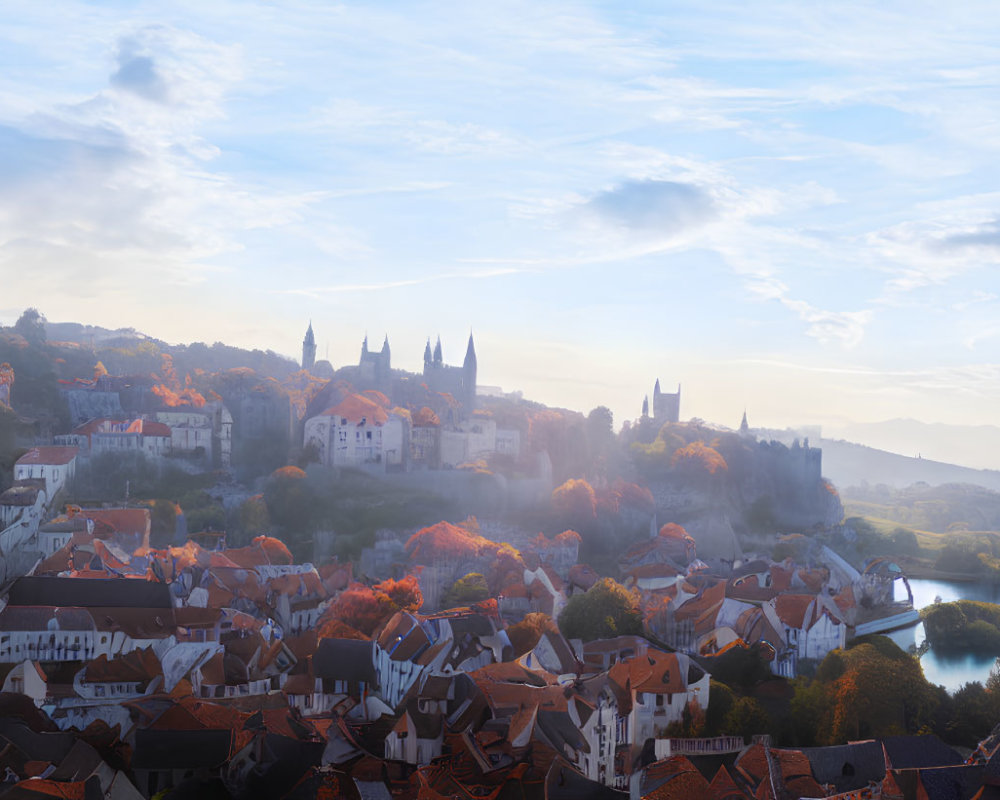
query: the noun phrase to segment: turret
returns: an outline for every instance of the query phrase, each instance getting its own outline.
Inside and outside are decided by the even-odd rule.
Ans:
[[[463,366],[463,386],[465,395],[463,399],[466,414],[470,414],[475,406],[477,382],[477,359],[475,351],[473,336],[470,330],[466,354]]]
[[[315,362],[316,348],[314,333],[310,321],[308,328],[303,341],[302,350],[302,360],[301,365],[304,370],[308,370],[312,368]]]

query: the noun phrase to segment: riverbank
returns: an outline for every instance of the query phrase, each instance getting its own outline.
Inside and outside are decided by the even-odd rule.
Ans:
[[[990,573],[958,572],[950,572],[936,568],[932,561],[913,557],[894,556],[893,560],[899,565],[908,579],[916,579],[965,583],[978,583],[983,582],[1000,586],[1000,575]]]

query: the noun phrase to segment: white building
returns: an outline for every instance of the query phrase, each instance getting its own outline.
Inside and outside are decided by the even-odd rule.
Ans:
[[[696,703],[704,710],[708,709],[710,676],[686,655],[681,653],[665,653],[651,648],[645,655],[622,661],[612,667],[609,673],[611,680],[632,693],[632,709],[624,720],[626,741],[638,744],[650,739],[666,739],[666,728],[672,723],[681,721],[684,708],[689,703]]]
[[[835,605],[820,595],[784,593],[776,597],[773,602],[777,616],[781,621],[789,648],[795,648],[798,658],[823,659],[831,650],[845,647],[847,626],[843,622]]]
[[[75,474],[76,459],[79,451],[76,446],[39,446],[31,449],[15,462],[14,479],[18,481],[36,478],[44,480],[46,494],[50,501],[67,483]]]
[[[402,417],[388,413],[382,406],[363,396],[351,393],[338,404],[309,419],[305,424],[304,445],[315,447],[320,463],[329,466],[366,467],[384,470],[388,467],[402,466],[408,453],[408,425]]]

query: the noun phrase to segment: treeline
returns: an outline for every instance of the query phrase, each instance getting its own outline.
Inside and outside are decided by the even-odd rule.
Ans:
[[[935,650],[1000,656],[1000,605],[970,600],[961,600],[953,602],[933,604],[920,610],[927,639]]]

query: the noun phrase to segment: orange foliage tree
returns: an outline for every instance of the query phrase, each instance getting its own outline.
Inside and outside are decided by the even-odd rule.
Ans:
[[[580,479],[569,479],[553,491],[551,496],[553,507],[557,513],[564,514],[575,520],[591,520],[596,517],[597,505],[597,499],[594,489],[587,481]]]
[[[409,575],[399,580],[388,579],[371,587],[358,583],[352,583],[337,596],[324,614],[321,623],[325,620],[339,620],[354,628],[367,636],[371,636],[396,612],[402,610],[412,613],[418,610],[424,601],[415,576]]]
[[[720,453],[712,447],[707,445],[702,441],[696,441],[676,450],[671,458],[671,466],[676,468],[689,469],[695,471],[702,471],[710,475],[714,475],[728,470],[728,465]]]
[[[423,597],[416,576],[408,575],[401,579],[395,580],[390,578],[374,586],[374,591],[385,595],[395,608],[413,613],[417,611],[423,604]]]

